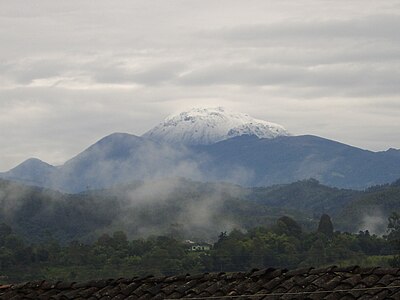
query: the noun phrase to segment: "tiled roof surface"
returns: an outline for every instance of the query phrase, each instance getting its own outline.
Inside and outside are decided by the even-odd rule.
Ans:
[[[227,299],[366,299],[400,299],[400,269],[380,268],[360,268],[356,266],[343,268],[333,267],[318,269],[309,268],[290,271],[272,268],[244,273],[217,273],[163,277],[151,277],[111,280],[100,280],[78,283],[40,281],[6,286],[0,286],[0,299],[102,299],[169,299],[192,298]]]

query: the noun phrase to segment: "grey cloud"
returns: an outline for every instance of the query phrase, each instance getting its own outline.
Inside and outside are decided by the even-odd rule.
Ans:
[[[15,82],[19,84],[30,84],[33,80],[58,76],[69,70],[68,65],[61,59],[26,59],[19,61],[10,61],[0,64],[0,70],[2,70],[4,75]]]
[[[260,49],[258,55],[254,58],[254,62],[262,65],[275,63],[279,62],[280,64],[297,66],[301,65],[310,66],[315,65],[338,64],[348,63],[353,64],[378,63],[378,64],[396,62],[400,62],[400,47],[389,43],[381,43],[378,45],[375,43],[363,43],[355,46],[349,46],[348,44],[338,45],[335,47],[278,47],[268,47]]]
[[[207,66],[202,68],[196,69],[181,77],[179,80],[182,84],[203,85],[230,84],[234,84],[239,85],[243,84],[256,85],[270,85],[294,80],[302,74],[302,69],[290,66],[279,66],[261,67],[240,63],[237,64],[223,64]]]
[[[109,56],[91,57],[82,55],[81,57],[67,56],[61,56],[53,58],[34,58],[17,61],[11,61],[0,63],[0,69],[3,73],[4,77],[19,85],[27,85],[38,79],[52,79],[60,77],[61,82],[63,77],[74,80],[79,77],[84,77],[88,80],[94,83],[107,84],[136,84],[153,85],[172,80],[178,76],[185,68],[185,63],[178,61],[171,61],[167,59],[150,61],[150,57],[126,56]],[[132,62],[135,66],[128,66]]]
[[[304,21],[295,21],[285,20],[280,22],[268,24],[245,25],[223,29],[206,31],[199,33],[200,36],[212,38],[223,39],[232,42],[241,42],[243,41],[252,42],[260,40],[270,43],[287,39],[293,39],[297,42],[302,40],[305,44],[311,40],[320,39],[326,40],[339,39],[361,39],[363,38],[379,40],[386,39],[393,41],[400,42],[397,28],[400,28],[400,18],[398,14],[387,14],[385,15],[373,15],[355,19],[340,19]]]
[[[237,64],[207,66],[191,72],[180,78],[180,84],[199,85],[234,85],[267,86],[289,86],[303,88],[308,88],[320,95],[332,95],[336,94],[352,96],[360,95],[364,96],[389,95],[398,94],[400,91],[400,85],[397,83],[400,76],[399,72],[391,66],[359,65],[354,65],[342,64],[312,67],[284,65],[267,65],[259,66],[239,63]]]
[[[177,77],[179,73],[184,70],[184,64],[179,62],[160,62],[162,63],[145,66],[138,70],[130,69],[122,64],[95,67],[93,77],[96,82],[105,83],[135,83],[151,85],[155,84],[159,84],[165,81],[169,81]]]

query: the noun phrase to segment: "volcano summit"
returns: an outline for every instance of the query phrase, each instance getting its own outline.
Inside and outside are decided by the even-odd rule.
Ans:
[[[221,107],[216,108],[197,108],[168,117],[161,123],[144,134],[143,137],[175,144],[196,145],[208,145],[234,137],[245,135],[257,136],[259,138],[274,138],[280,136],[289,136],[288,131],[281,125],[253,118],[246,114],[230,112]]]

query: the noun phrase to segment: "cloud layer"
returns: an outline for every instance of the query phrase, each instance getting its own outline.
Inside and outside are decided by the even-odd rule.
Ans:
[[[0,117],[0,171],[8,169],[29,157],[34,156],[53,164],[60,164],[106,134],[117,131],[140,135],[156,124],[168,114],[196,106],[223,106],[283,125],[294,134],[315,134],[372,150],[383,150],[391,147],[400,148],[400,38],[397,31],[400,26],[400,6],[398,1],[295,1],[182,1],[69,1],[61,4],[48,0],[33,1],[0,2]]]

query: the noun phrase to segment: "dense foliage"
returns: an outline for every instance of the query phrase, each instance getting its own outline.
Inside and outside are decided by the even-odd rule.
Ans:
[[[3,223],[0,227],[0,268],[3,282],[12,282],[35,279],[84,280],[98,278],[143,276],[148,274],[163,275],[217,271],[235,271],[274,266],[291,268],[307,266],[321,266],[331,264],[385,265],[398,263],[395,254],[398,249],[400,227],[399,214],[393,214],[389,220],[389,235],[384,237],[372,235],[367,231],[354,234],[331,231],[329,216],[325,215],[321,218],[319,229],[305,233],[296,221],[287,216],[279,218],[271,228],[259,227],[243,232],[235,229],[229,233],[222,232],[209,251],[190,251],[188,243],[173,236],[155,236],[144,239],[129,240],[124,232],[117,231],[112,234],[101,234],[95,242],[87,244],[75,240],[63,246],[50,236],[43,242],[35,244],[26,244],[20,237],[13,233],[11,228]]]

